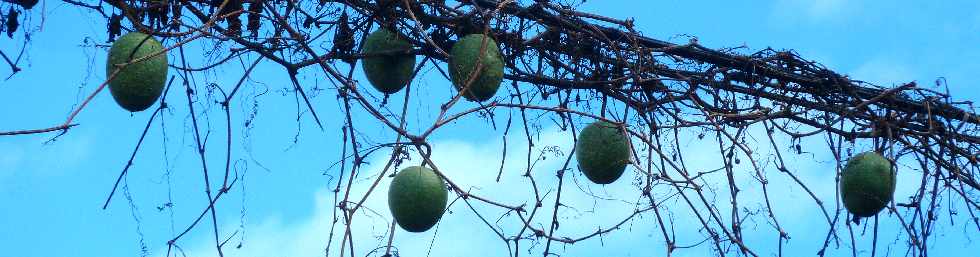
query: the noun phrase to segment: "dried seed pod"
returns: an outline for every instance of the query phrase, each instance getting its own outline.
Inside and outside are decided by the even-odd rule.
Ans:
[[[175,2],[171,4],[170,5],[172,15],[171,16],[172,18],[170,23],[171,29],[178,30],[181,23],[180,19],[182,15],[182,6],[179,2]]]
[[[338,54],[349,55],[353,53],[355,45],[354,42],[354,30],[349,26],[347,13],[343,12],[338,19],[333,40],[333,52]],[[347,63],[352,64],[357,60],[351,57],[346,57],[342,60]]]
[[[110,18],[108,25],[107,31],[109,35],[108,39],[108,43],[114,41],[117,36],[121,35],[121,21],[123,17],[122,15],[117,14],[113,14]]]
[[[253,37],[258,37],[258,32],[260,28],[260,20],[263,9],[262,5],[264,1],[262,0],[255,0],[249,5],[248,10],[247,19],[247,23],[246,27]]]
[[[15,3],[21,6],[25,9],[29,9],[28,10],[35,6],[39,1],[37,0],[19,0],[21,1],[16,1]]]
[[[240,19],[241,13],[243,9],[243,4],[241,0],[231,0],[219,11],[219,15],[225,16],[226,14],[225,21],[227,22],[228,26],[225,34],[229,36],[240,36],[242,29],[242,23]]]
[[[13,33],[16,32],[16,31],[19,26],[18,18],[19,14],[20,13],[16,11],[11,7],[8,12],[5,23],[6,27],[6,30],[8,37],[12,38],[13,37]]]

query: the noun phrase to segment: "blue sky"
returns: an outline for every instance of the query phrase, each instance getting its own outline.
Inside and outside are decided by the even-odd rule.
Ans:
[[[118,193],[107,210],[100,208],[150,114],[123,112],[105,91],[75,120],[81,125],[53,142],[45,143],[52,135],[0,137],[0,246],[8,256],[133,256],[141,253],[141,244],[150,256],[165,256],[166,241],[181,231],[205,205],[199,160],[194,150],[183,90],[172,90],[167,98],[173,108],[155,123],[127,178],[128,194]],[[790,49],[846,75],[886,86],[915,80],[928,86],[938,77],[945,77],[957,99],[979,101],[974,75],[980,68],[980,2],[961,0],[937,2],[905,1],[794,0],[708,1],[643,1],[605,0],[586,2],[581,9],[617,18],[635,18],[638,30],[651,37],[685,43],[688,34],[706,46]],[[328,238],[337,168],[329,169],[341,154],[341,108],[323,74],[313,69],[301,70],[301,83],[323,89],[313,103],[325,125],[321,132],[306,113],[297,121],[297,104],[284,71],[272,63],[261,64],[232,108],[235,171],[246,176],[219,205],[218,226],[226,237],[244,224],[244,229],[229,244],[243,243],[243,248],[225,250],[230,256],[320,256]],[[62,122],[75,106],[104,79],[105,49],[91,46],[105,41],[104,25],[97,15],[51,1],[33,11],[27,24],[37,30],[25,53],[24,71],[0,84],[0,131],[45,127]],[[527,167],[523,160],[527,146],[519,132],[508,138],[508,162],[501,183],[493,182],[499,163],[503,131],[487,128],[484,120],[473,115],[441,130],[432,139],[435,162],[461,185],[512,204],[534,199],[521,172]],[[414,235],[397,230],[394,242],[404,256],[424,256],[431,247],[431,256],[463,256],[478,252],[486,256],[506,256],[505,245],[464,206],[457,203],[436,230]],[[570,208],[559,210],[565,224],[558,233],[575,237],[628,215],[640,200],[636,188],[625,180],[605,187],[589,184],[576,172],[573,185],[562,192]],[[662,254],[665,248],[654,218],[648,215],[629,222],[625,228],[598,240],[556,247],[563,256],[645,256]],[[786,251],[792,256],[815,255],[828,228],[800,188],[788,187],[774,201],[787,207],[775,210],[792,237]],[[384,194],[373,194],[354,227],[359,257],[383,243],[388,217]],[[791,160],[801,176],[823,199],[833,199],[834,187],[832,172],[835,165],[818,140],[812,140],[814,154]],[[934,256],[950,256],[962,250],[979,252],[976,233],[960,223],[938,227]],[[223,168],[224,122],[218,107],[202,97],[196,108],[214,116],[202,125],[215,130],[208,144],[211,169]],[[413,99],[444,99],[452,92],[446,81],[430,70],[412,86]],[[207,222],[179,242],[189,256],[214,256],[213,238]],[[570,137],[544,120],[532,151],[557,146],[564,155],[571,151]],[[687,208],[676,207],[672,215],[680,244],[692,244],[701,235]],[[717,169],[711,145],[691,140],[685,146],[693,170]],[[242,64],[234,63],[195,77],[195,82],[212,81],[229,88],[242,73]],[[413,100],[409,125],[416,132],[435,119],[438,103]],[[750,223],[763,232],[749,233],[746,242],[769,257],[775,236],[763,218]],[[878,251],[890,250],[889,256],[903,256],[905,248],[895,229],[894,216],[881,220],[891,227],[883,229]],[[374,124],[364,111],[356,111],[355,125],[377,142],[392,141],[395,135]],[[384,164],[387,152],[372,156],[354,186],[354,196],[366,189]],[[534,178],[546,185],[556,185],[553,171],[562,165],[557,155],[536,164]],[[908,196],[914,172],[901,177],[896,200]],[[703,256],[711,253],[707,246],[674,253],[680,256]],[[511,215],[500,228],[513,234],[517,223]],[[850,250],[843,246],[831,249],[828,256],[849,256]],[[0,49],[11,55],[15,40],[0,40]],[[477,209],[491,217],[501,216],[500,210],[477,205]],[[252,129],[246,131],[240,124],[257,109]],[[870,235],[858,236],[859,250],[868,250]],[[624,200],[618,201],[593,200],[586,192]],[[497,124],[505,123],[510,111],[497,110]],[[212,43],[202,42],[189,45],[193,54]],[[156,208],[172,199],[175,207],[159,212]],[[532,246],[530,254],[540,254],[544,246]],[[759,190],[749,188],[744,194],[750,199]],[[787,180],[772,174],[773,185]],[[200,66],[205,60],[194,58],[192,65]],[[475,106],[466,102],[455,111]],[[764,157],[767,145],[757,145]],[[627,170],[627,178],[635,178],[635,172]]]

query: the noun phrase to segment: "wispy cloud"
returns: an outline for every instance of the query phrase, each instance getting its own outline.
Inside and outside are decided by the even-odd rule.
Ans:
[[[801,18],[816,21],[822,21],[841,16],[848,13],[852,13],[858,8],[858,4],[853,1],[841,0],[780,0],[775,3],[773,10],[775,16],[783,18],[799,19]]]
[[[917,73],[911,68],[904,61],[897,57],[880,55],[872,58],[859,66],[850,74],[852,79],[862,80],[886,87],[910,82],[916,79]]]
[[[23,168],[29,167],[42,172],[32,172],[30,176],[57,176],[78,166],[91,156],[93,149],[93,136],[82,131],[61,137],[56,141],[48,141],[50,137],[37,136],[33,137],[29,136],[17,138],[7,142],[0,142],[0,183],[6,177],[13,176]],[[28,154],[30,153],[42,153],[40,154]]]
[[[444,173],[456,183],[473,193],[506,204],[531,206],[535,205],[535,194],[528,178],[524,176],[527,165],[527,144],[520,134],[509,138],[506,160],[500,182],[496,181],[500,165],[502,144],[499,138],[481,142],[442,140],[433,142],[433,160]],[[640,176],[631,167],[621,180],[606,186],[592,185],[575,168],[566,174],[558,216],[560,224],[555,236],[576,238],[613,225],[647,204],[637,186]],[[266,218],[248,226],[242,248],[225,250],[226,256],[323,256],[331,229],[335,229],[330,256],[337,256],[344,222],[333,225],[334,193],[325,188],[317,193],[314,213],[308,217],[287,221],[276,218]],[[393,246],[403,256],[468,256],[477,251],[482,256],[507,256],[515,250],[502,241],[462,200],[457,199],[435,229],[416,234],[396,228]],[[828,229],[824,216],[807,191],[797,185],[793,178],[775,169],[775,159],[765,140],[751,145],[764,176],[769,182],[769,197],[781,226],[792,238],[787,246],[810,254],[819,249]],[[569,245],[553,243],[551,251],[570,256],[593,256],[597,255],[634,256],[642,249],[664,250],[664,240],[653,212],[638,216],[611,234]],[[555,175],[571,150],[571,134],[548,127],[536,140],[530,154],[534,167],[531,175],[539,187],[543,205],[530,223],[537,227],[547,227],[550,223],[558,181]],[[742,163],[735,166],[735,182],[740,188],[739,213],[758,212],[743,223],[747,243],[762,254],[776,251],[775,239],[777,234],[765,211],[765,197],[754,170],[744,157]],[[385,194],[391,178],[385,177],[357,215],[352,226],[356,256],[379,256],[384,253],[390,220]],[[804,154],[805,158],[798,158],[784,150],[782,154],[795,175],[823,201],[832,218],[836,207],[835,163],[829,153]],[[661,182],[654,190],[655,199],[661,202],[661,211],[670,232],[679,245],[693,245],[703,241],[706,234],[687,202],[676,196],[674,188]],[[683,149],[690,174],[722,168],[717,146],[709,137],[701,142],[690,137]],[[727,175],[723,171],[701,176],[708,201],[716,204],[723,223],[731,222]],[[515,235],[522,225],[514,213],[473,200],[473,208],[497,230],[508,236]],[[351,191],[354,201],[359,199],[378,175],[386,157],[378,155],[363,171]],[[184,243],[190,246],[188,256],[215,256],[212,240],[209,235],[200,242]],[[674,254],[698,256],[711,254],[713,246],[709,241],[691,249],[680,250]],[[541,253],[545,242],[529,243],[525,241],[521,246],[521,252]],[[707,213],[693,191],[685,190],[700,214]],[[755,129],[750,132],[761,141],[765,137],[762,130]],[[408,165],[417,165],[421,159],[414,155]],[[237,224],[229,224],[223,231],[233,231]],[[809,150],[820,152],[824,148],[815,145]],[[710,225],[718,229],[712,218],[705,217]],[[781,140],[777,145],[788,146],[788,141]],[[814,139],[809,145],[818,144],[820,139]],[[842,221],[837,229],[844,229]]]

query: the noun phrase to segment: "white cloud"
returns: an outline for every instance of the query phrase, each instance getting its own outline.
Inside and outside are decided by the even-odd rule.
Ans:
[[[824,21],[843,16],[849,13],[853,13],[857,8],[858,4],[852,1],[842,0],[778,0],[773,8],[774,16],[785,19],[795,19],[804,18],[813,21]]]
[[[0,143],[0,183],[6,177],[12,176],[29,166],[32,171],[31,176],[59,176],[69,171],[73,171],[90,156],[93,148],[93,137],[89,134],[82,131],[77,131],[78,133],[67,134],[60,137],[55,141],[48,141],[52,135],[12,137],[12,141]]]
[[[523,176],[526,165],[527,144],[520,133],[509,138],[505,167],[500,182],[496,182],[502,145],[499,138],[481,142],[446,140],[432,142],[434,163],[454,182],[476,194],[505,204],[533,206],[535,202],[530,180]],[[634,181],[636,173],[631,167],[621,180],[606,186],[592,185],[575,169],[567,173],[562,193],[562,207],[558,211],[560,226],[555,236],[576,238],[615,224],[640,207],[646,206]],[[317,193],[314,214],[292,222],[270,217],[249,225],[243,247],[239,249],[227,248],[225,256],[322,256],[329,236],[333,214],[333,193],[325,188]],[[457,201],[434,229],[416,235],[397,228],[393,244],[402,256],[468,256],[475,252],[482,256],[507,256],[512,250],[472,212],[464,202]],[[786,175],[775,169],[767,140],[750,144],[769,182],[769,195],[780,223],[792,238],[785,246],[809,253],[819,249],[828,229],[825,218],[807,192]],[[569,256],[594,256],[598,255],[633,256],[664,251],[665,245],[654,214],[650,212],[635,218],[613,233],[570,245],[553,243],[552,251]],[[775,232],[768,220],[760,183],[753,178],[754,172],[745,157],[735,168],[736,182],[742,191],[739,195],[740,210],[761,211],[743,225],[746,243],[762,256],[775,251]],[[833,219],[835,207],[835,163],[818,138],[803,142],[806,150],[818,153],[801,155],[782,151],[788,167],[822,200]],[[537,227],[547,227],[551,219],[557,182],[555,173],[571,150],[571,139],[568,133],[550,127],[542,132],[532,151],[533,160],[543,148],[557,146],[563,154],[551,154],[536,163],[532,175],[539,187],[544,206],[530,223]],[[390,178],[385,177],[357,215],[353,227],[356,256],[380,256],[386,243],[390,219],[385,194]],[[670,233],[675,233],[678,245],[690,245],[700,242],[706,233],[684,200],[675,196],[662,203],[661,210]],[[702,140],[685,140],[684,153],[690,174],[716,169],[722,166],[716,145],[710,136]],[[704,181],[717,191],[704,191],[709,202],[716,203],[722,222],[727,224],[731,220],[727,177],[723,171],[704,176]],[[507,237],[513,235],[522,227],[516,216],[473,199],[473,207]],[[350,194],[355,202],[359,199],[377,176],[387,157],[378,155],[360,176]],[[181,244],[191,247],[188,256],[215,256],[212,240],[209,235],[200,241]],[[708,242],[693,249],[678,250],[678,256],[710,254],[714,245]],[[544,241],[534,243],[522,241],[521,254],[540,254],[544,249]],[[675,191],[668,185],[660,184],[655,187],[655,199],[661,201]],[[336,228],[330,256],[338,256],[340,236],[344,228],[341,222]],[[693,191],[686,190],[701,214],[706,213]],[[760,140],[766,140],[762,130],[754,129],[749,132]],[[412,161],[403,165],[417,165],[421,159],[414,155]],[[589,191],[602,197],[619,200],[602,200],[591,197]],[[232,231],[238,224],[229,224],[221,231]],[[785,149],[789,143],[781,139],[776,145]],[[719,229],[714,221],[707,217],[713,229]],[[837,229],[844,229],[841,221]]]
[[[860,80],[870,82],[882,86],[888,87],[903,84],[915,80],[917,74],[902,60],[896,58],[898,57],[881,55],[872,58],[859,66],[854,71],[850,73],[852,79]]]
[[[449,140],[434,143],[433,160],[440,169],[457,184],[475,194],[508,204],[533,206],[535,202],[530,180],[523,176],[526,166],[527,142],[520,136],[513,136],[508,143],[509,147],[501,182],[495,182],[499,169],[502,144],[499,139],[478,143]],[[296,222],[286,222],[273,218],[262,220],[248,228],[243,248],[225,250],[226,256],[321,256],[327,241],[333,214],[333,193],[324,189],[317,193],[316,208],[313,215]],[[461,256],[480,251],[485,256],[508,256],[507,246],[460,200],[452,205],[437,227],[424,233],[413,234],[397,228],[393,245],[405,256],[425,256],[433,239],[435,243],[431,250],[431,256]],[[562,195],[562,203],[573,208],[561,208],[562,225],[556,234],[576,237],[588,234],[600,227],[611,226],[632,212],[633,204],[616,200],[596,201],[572,182],[579,179],[579,184],[599,195],[609,198],[629,199],[638,197],[638,190],[629,184],[630,173],[619,183],[603,187],[589,184],[576,171],[567,173]],[[570,134],[551,128],[541,133],[532,152],[532,159],[537,159],[542,148],[557,146],[563,152],[557,156],[552,152],[536,163],[532,174],[539,186],[545,207],[540,209],[533,222],[537,227],[546,226],[550,220],[557,181],[555,173],[564,161],[571,148]],[[353,226],[356,256],[366,256],[369,251],[385,245],[388,226],[390,219],[385,194],[390,178],[385,177],[367,200],[362,211],[358,213]],[[510,235],[516,234],[521,224],[514,214],[502,216],[505,210],[473,200],[472,205],[490,222],[501,220],[495,227]],[[352,199],[359,199],[377,176],[387,157],[379,155],[365,171],[352,190]],[[201,241],[191,243],[187,256],[212,256],[216,252],[208,236]],[[626,239],[633,237],[626,232],[620,232],[605,238],[619,238],[618,242],[605,241],[605,245],[631,244],[634,248],[647,244]],[[589,249],[600,243],[595,239],[568,247],[568,249]],[[337,226],[332,251],[337,251],[343,224]],[[552,250],[561,252],[566,246],[554,243]],[[421,159],[414,155],[412,161],[403,165],[417,165]],[[238,224],[229,224],[221,231],[232,231]],[[534,246],[537,251],[543,251],[543,244]],[[525,241],[521,249],[528,248]]]

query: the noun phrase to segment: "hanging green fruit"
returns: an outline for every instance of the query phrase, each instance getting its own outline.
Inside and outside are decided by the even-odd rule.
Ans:
[[[362,52],[368,56],[363,59],[362,66],[367,78],[374,88],[386,94],[391,94],[399,91],[407,85],[411,79],[414,71],[416,60],[416,56],[405,52],[412,51],[412,44],[407,41],[395,32],[385,29],[379,29],[368,36],[365,40]]]
[[[456,89],[460,91],[466,91],[463,95],[467,100],[479,102],[487,100],[493,97],[501,84],[503,77],[503,68],[504,64],[497,44],[492,38],[488,38],[481,34],[471,34],[464,37],[454,44],[450,52],[451,56],[449,63],[449,74]],[[468,88],[464,89],[472,76],[475,76]],[[482,69],[476,70],[480,63],[482,63]],[[486,39],[486,47],[483,48],[484,39]],[[481,47],[485,50],[480,54]]]
[[[108,86],[113,97],[120,106],[129,111],[134,112],[145,110],[154,103],[161,96],[167,76],[168,62],[166,53],[161,53],[147,59],[129,64],[122,68],[109,82]],[[118,69],[117,65],[129,63],[160,52],[165,49],[160,42],[148,35],[137,32],[130,32],[116,39],[109,51],[106,68],[106,75],[108,79]]]
[[[389,208],[398,225],[409,232],[423,232],[429,229],[437,223],[443,215],[447,204],[448,192],[443,180],[433,171],[427,168],[418,166],[412,166],[401,170],[394,178],[389,188],[388,199]]]
[[[588,125],[580,132],[576,146],[575,154],[580,169],[586,176],[591,181],[598,184],[609,184],[617,180],[624,172],[626,167],[630,162],[630,145],[627,137],[620,129],[617,125],[604,121],[597,121]]]
[[[891,201],[896,187],[896,177],[890,161],[876,152],[865,152],[852,157],[848,160],[841,176],[840,188],[844,205],[848,211],[858,217],[872,217],[886,207],[887,203]]]

